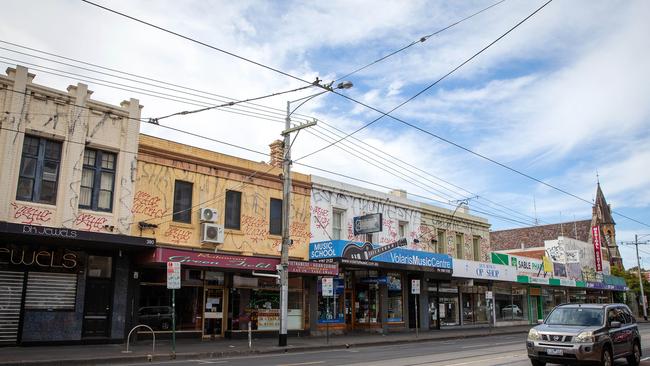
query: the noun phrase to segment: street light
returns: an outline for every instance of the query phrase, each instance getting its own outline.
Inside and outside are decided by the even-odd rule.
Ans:
[[[332,83],[322,86],[318,84],[318,78],[314,84],[323,87],[325,90],[315,94],[291,101],[287,101],[287,112],[285,122],[285,129],[282,133],[284,140],[283,179],[282,223],[281,262],[277,269],[279,273],[281,290],[280,305],[280,319],[279,346],[283,347],[287,345],[288,305],[288,278],[289,246],[291,241],[289,231],[290,224],[289,219],[291,184],[290,170],[291,162],[291,144],[290,133],[301,129],[315,125],[316,121],[299,125],[291,128],[291,115],[299,108],[308,101],[322,94],[333,91],[337,89],[348,89],[353,86],[352,82],[348,81],[341,82],[332,88]],[[291,111],[291,103],[302,102]]]

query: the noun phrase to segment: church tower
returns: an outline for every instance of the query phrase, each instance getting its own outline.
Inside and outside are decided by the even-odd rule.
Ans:
[[[607,203],[599,182],[598,181],[597,186],[596,198],[592,210],[592,226],[598,226],[600,229],[602,248],[604,259],[609,260],[612,266],[615,266],[622,269],[623,267],[622,260],[616,241],[615,225],[616,225],[611,213],[611,206]],[[590,240],[592,240],[591,233],[590,234]]]

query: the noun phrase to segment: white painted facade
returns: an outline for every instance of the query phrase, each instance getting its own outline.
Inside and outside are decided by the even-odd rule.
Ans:
[[[129,234],[133,216],[131,212],[133,200],[140,113],[141,107],[136,99],[122,102],[119,107],[90,99],[92,94],[84,83],[71,86],[64,92],[33,83],[35,76],[24,67],[18,66],[14,68],[7,68],[7,76],[0,76],[0,166],[3,175],[0,181],[0,221],[36,225],[71,228],[88,231]],[[17,190],[25,135],[61,142],[60,162],[58,167],[55,204],[49,204],[17,199]],[[85,148],[96,149],[116,154],[111,212],[79,209],[79,201]]]

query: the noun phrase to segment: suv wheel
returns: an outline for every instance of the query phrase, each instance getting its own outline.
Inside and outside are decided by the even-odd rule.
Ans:
[[[633,347],[633,351],[631,355],[627,357],[627,361],[628,365],[632,366],[636,366],[639,365],[641,356],[639,344],[638,342],[634,342]]]
[[[609,348],[605,348],[603,351],[601,359],[601,365],[606,366],[611,366],[613,365],[613,361],[611,352]]]
[[[546,363],[539,360],[534,359],[530,359],[532,366],[545,366],[546,364]]]

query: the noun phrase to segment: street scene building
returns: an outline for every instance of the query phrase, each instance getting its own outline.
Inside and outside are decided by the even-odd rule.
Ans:
[[[135,185],[137,139],[141,106],[135,98],[115,106],[91,99],[92,92],[81,82],[62,91],[34,83],[35,76],[22,66],[7,69],[6,75],[0,77],[0,107],[4,112],[0,128],[0,157],[2,176],[0,183],[0,345],[82,342],[113,342],[122,340],[129,327],[128,317],[133,294],[130,282],[134,254],[154,247],[154,240],[131,235],[133,193]]]

